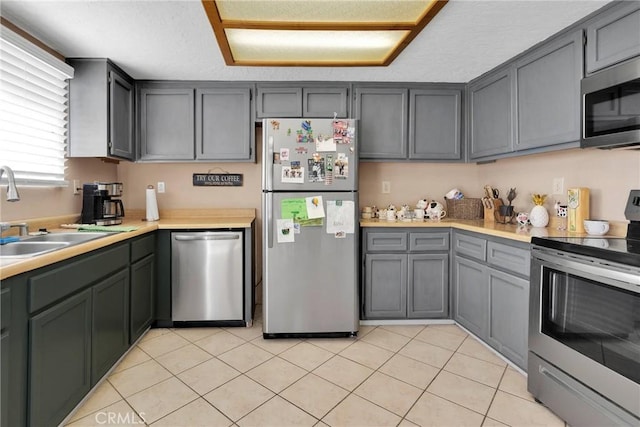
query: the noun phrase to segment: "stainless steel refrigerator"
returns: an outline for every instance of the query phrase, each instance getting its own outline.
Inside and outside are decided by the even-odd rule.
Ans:
[[[275,119],[263,120],[263,245],[263,334],[265,338],[296,336],[335,336],[356,335],[359,323],[358,296],[358,244],[359,240],[357,187],[358,175],[356,122],[352,119]]]

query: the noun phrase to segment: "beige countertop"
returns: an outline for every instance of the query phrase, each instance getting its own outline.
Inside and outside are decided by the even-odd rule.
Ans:
[[[255,209],[208,209],[206,210],[180,210],[159,212],[161,219],[157,221],[142,221],[143,212],[134,211],[128,212],[121,226],[138,226],[135,231],[116,233],[112,235],[29,258],[2,260],[0,266],[0,280],[61,261],[160,229],[205,229],[228,228],[249,228],[255,220]],[[28,221],[31,230],[40,228],[42,224],[47,224],[47,229],[51,232],[79,232],[72,229],[56,227],[69,222],[46,218],[41,220]]]
[[[446,218],[439,221],[426,220],[420,221],[391,221],[375,219],[360,219],[360,227],[384,227],[413,228],[447,227],[481,233],[488,235],[510,239],[529,243],[532,237],[584,237],[589,236],[585,233],[570,233],[565,230],[558,230],[553,222],[544,228],[536,228],[529,226],[521,226],[510,224],[503,224],[481,220],[472,220],[452,219]],[[612,225],[610,232],[606,237],[624,237],[626,232],[626,224],[622,223]]]

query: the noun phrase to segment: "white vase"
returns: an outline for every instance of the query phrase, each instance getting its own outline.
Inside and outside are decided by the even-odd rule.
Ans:
[[[546,227],[549,222],[549,215],[545,207],[541,205],[534,206],[529,215],[529,221],[533,227]]]

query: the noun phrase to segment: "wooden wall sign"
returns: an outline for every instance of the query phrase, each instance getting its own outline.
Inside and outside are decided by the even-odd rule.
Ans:
[[[199,174],[193,173],[193,186],[243,186],[243,174],[223,173],[209,173]]]

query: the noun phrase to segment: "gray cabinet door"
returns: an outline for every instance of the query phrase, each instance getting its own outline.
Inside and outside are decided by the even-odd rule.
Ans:
[[[142,88],[140,94],[140,109],[140,137],[141,141],[140,152],[140,160],[194,160],[194,90],[190,88]]]
[[[364,313],[366,318],[374,319],[391,318],[405,318],[407,311],[407,254],[365,254],[365,294]]]
[[[591,73],[627,59],[640,55],[640,3],[636,1],[623,2],[600,15],[589,24],[586,29],[587,40],[586,47],[586,72]]]
[[[133,161],[135,156],[134,139],[134,91],[133,84],[112,69],[109,72],[109,144],[109,150],[111,155],[128,159]]]
[[[256,112],[257,119],[270,118],[293,118],[302,117],[302,87],[280,87],[264,86],[258,85],[257,89]]]
[[[470,157],[473,159],[506,153],[513,151],[514,130],[513,97],[514,75],[512,67],[506,67],[469,85],[470,137]]]
[[[448,293],[449,283],[449,255],[445,254],[409,254],[408,259],[408,283],[407,318],[448,318],[449,297]]]
[[[130,302],[130,343],[133,344],[151,324],[153,320],[154,310],[155,257],[153,254],[152,254],[136,262],[131,265]]]
[[[583,54],[582,45],[582,31],[576,31],[546,44],[520,60],[515,65],[517,88],[517,127],[516,150],[521,150],[571,142],[580,141],[581,123],[580,117],[581,113],[580,82],[582,75]]]
[[[129,269],[124,269],[92,287],[92,293],[93,308],[92,313],[92,346],[91,357],[92,361],[91,380],[91,386],[95,385],[128,348],[129,344]]]
[[[0,314],[1,318],[0,325],[0,377],[1,381],[0,396],[0,425],[3,426],[9,426],[9,399],[10,347],[10,332],[9,327],[11,315],[11,294],[10,289],[3,289],[0,293]]]
[[[454,319],[462,325],[481,338],[485,339],[487,328],[487,312],[489,307],[488,292],[488,287],[486,275],[486,267],[476,262],[457,256],[454,259],[454,301],[453,305],[454,311]]]
[[[58,425],[86,394],[91,388],[90,375],[91,353],[91,289],[87,289],[30,319],[29,410],[30,426],[49,426]]]
[[[527,364],[528,338],[528,313],[529,281],[489,268],[488,272],[489,288],[489,312],[487,341],[502,354],[515,363],[521,368],[526,370]]]
[[[348,87],[304,87],[302,90],[302,116],[312,118],[333,118],[334,116],[338,118],[347,118],[349,113],[348,105],[349,95]]]
[[[414,89],[409,91],[409,159],[461,159],[461,134],[462,106],[461,91],[440,89],[428,90]]]
[[[252,159],[254,140],[255,135],[251,113],[251,89],[247,87],[218,87],[214,88],[196,88],[196,115],[195,119],[196,133],[196,160],[234,160],[239,161]]]
[[[359,139],[360,143],[359,158],[364,159],[407,159],[408,100],[408,90],[400,88],[355,87],[356,117],[359,121]]]

